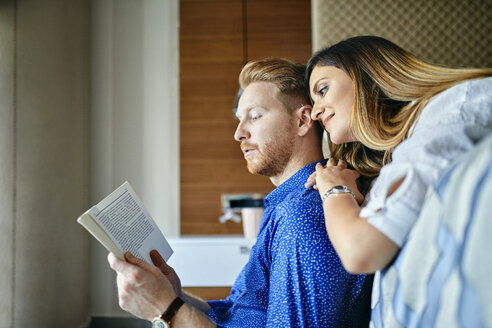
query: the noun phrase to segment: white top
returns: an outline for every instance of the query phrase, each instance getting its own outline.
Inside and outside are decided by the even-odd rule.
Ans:
[[[367,218],[369,222],[401,247],[420,212],[428,186],[433,184],[453,160],[470,149],[487,134],[492,133],[492,77],[463,82],[446,90],[432,98],[412,127],[410,136],[396,147],[392,155],[392,162],[383,167],[370,192],[368,204],[360,211],[360,216]],[[404,181],[400,186],[390,197],[386,197],[390,186],[404,176]]]

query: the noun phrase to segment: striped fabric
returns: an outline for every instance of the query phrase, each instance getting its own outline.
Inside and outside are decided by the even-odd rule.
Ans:
[[[492,327],[492,134],[455,162],[428,191],[422,211],[399,255],[393,264],[387,269],[377,273],[374,281],[372,305],[371,327]]]

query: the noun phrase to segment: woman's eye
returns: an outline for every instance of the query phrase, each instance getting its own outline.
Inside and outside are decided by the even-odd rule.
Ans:
[[[326,86],[324,86],[320,88],[318,92],[318,94],[323,95],[321,96],[326,95],[324,94],[328,91],[328,87]]]

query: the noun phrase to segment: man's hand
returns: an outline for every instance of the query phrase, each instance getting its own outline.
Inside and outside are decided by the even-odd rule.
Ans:
[[[150,255],[151,259],[155,266],[161,270],[161,271],[171,283],[176,294],[183,298],[180,279],[173,268],[167,264],[160,254],[157,250],[151,250]]]
[[[138,317],[151,321],[155,317],[161,315],[179,293],[176,292],[176,285],[169,280],[158,267],[153,266],[133,256],[128,251],[125,255],[126,262],[119,259],[111,253],[107,256],[111,268],[117,272],[117,284],[118,288],[119,304],[122,309],[133,314]],[[175,273],[170,275],[179,283],[179,279]]]

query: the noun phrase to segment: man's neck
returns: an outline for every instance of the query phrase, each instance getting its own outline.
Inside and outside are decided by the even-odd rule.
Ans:
[[[323,159],[322,153],[315,155],[307,157],[306,155],[301,158],[292,158],[288,163],[283,171],[279,174],[275,176],[269,177],[272,183],[277,187],[287,180],[304,167],[309,164]]]

